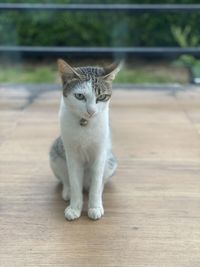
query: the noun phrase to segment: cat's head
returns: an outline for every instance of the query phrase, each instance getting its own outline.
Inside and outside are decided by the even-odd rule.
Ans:
[[[111,97],[112,91],[112,82],[118,72],[120,68],[119,64],[113,64],[109,66],[104,68],[98,67],[83,67],[73,68],[63,60],[59,58],[58,63],[58,67],[60,75],[62,80],[63,90],[63,96],[65,104],[71,111],[81,118],[88,119],[98,114],[104,110],[108,105]]]

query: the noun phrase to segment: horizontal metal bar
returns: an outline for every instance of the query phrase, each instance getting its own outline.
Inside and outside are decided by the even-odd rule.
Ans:
[[[0,53],[19,53],[45,55],[49,54],[50,55],[64,55],[68,54],[75,55],[83,55],[90,54],[88,55],[117,54],[122,55],[126,54],[141,55],[179,55],[183,54],[200,55],[200,47],[189,47],[185,48],[175,47],[54,47],[34,46],[0,46]]]
[[[88,12],[86,11],[111,12],[124,12],[141,13],[146,12],[150,13],[165,12],[196,12],[200,11],[200,4],[39,4],[17,3],[19,4],[11,3],[0,3],[0,11],[3,10],[31,11],[41,10],[46,11],[83,11]]]

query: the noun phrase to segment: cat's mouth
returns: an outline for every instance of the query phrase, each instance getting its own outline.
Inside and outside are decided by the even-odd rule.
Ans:
[[[97,113],[88,114],[90,113],[85,113],[83,117],[84,119],[88,120],[92,119],[95,115]]]

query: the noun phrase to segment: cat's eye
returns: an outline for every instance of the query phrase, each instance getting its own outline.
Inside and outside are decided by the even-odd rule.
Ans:
[[[104,94],[100,95],[99,98],[98,96],[96,100],[97,102],[100,101],[104,102],[107,101],[110,97],[110,95]]]
[[[77,98],[79,100],[85,100],[85,96],[84,95],[79,93],[75,93],[74,95],[76,99]]]

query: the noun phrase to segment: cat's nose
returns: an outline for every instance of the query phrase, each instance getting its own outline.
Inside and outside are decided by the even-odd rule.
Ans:
[[[90,117],[94,116],[96,112],[96,110],[92,109],[87,109],[87,111]]]

